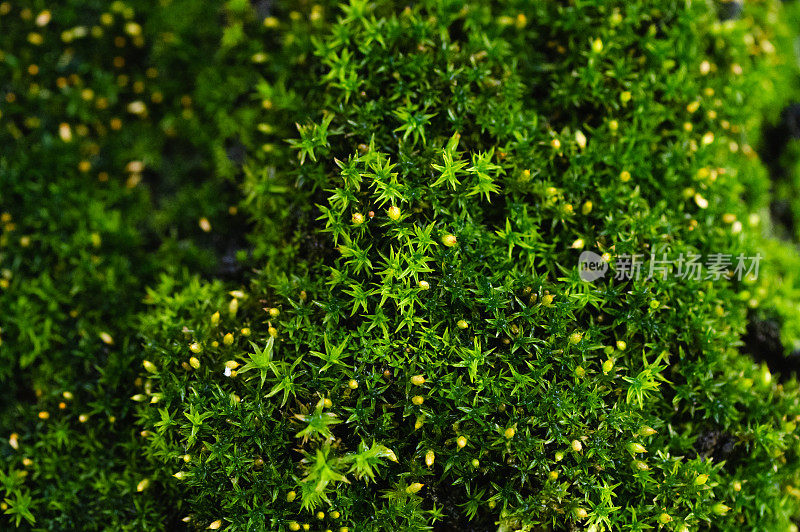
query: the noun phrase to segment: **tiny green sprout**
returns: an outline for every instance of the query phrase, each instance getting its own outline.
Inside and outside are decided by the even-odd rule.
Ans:
[[[728,506],[722,503],[716,503],[716,504],[712,506],[712,512],[717,515],[721,516],[726,514],[731,508]]]
[[[447,247],[453,247],[457,245],[457,238],[455,235],[451,234],[445,234],[442,238],[441,240],[443,245]]]

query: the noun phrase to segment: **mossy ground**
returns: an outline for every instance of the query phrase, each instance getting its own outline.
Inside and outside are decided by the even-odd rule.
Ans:
[[[793,530],[800,513],[800,396],[794,371],[800,333],[797,305],[797,125],[792,105],[800,92],[792,26],[800,14],[797,2],[538,2],[297,3],[228,1],[223,5],[175,0],[162,2],[0,2],[0,190],[2,233],[0,237],[0,408],[2,507],[8,527],[49,530],[225,529],[230,530]],[[763,256],[757,279],[712,275],[619,276],[625,256]],[[590,283],[579,278],[578,256],[588,250],[607,255],[609,274]]]

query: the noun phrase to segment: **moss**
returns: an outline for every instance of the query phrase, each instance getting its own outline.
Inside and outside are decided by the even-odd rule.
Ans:
[[[0,48],[16,100],[4,102],[0,139],[17,148],[1,165],[0,195],[10,200],[0,242],[3,371],[2,431],[15,434],[2,451],[5,509],[15,527],[100,529],[360,530],[719,529],[790,529],[798,514],[798,388],[788,353],[797,347],[794,144],[776,127],[798,91],[791,25],[799,8],[771,1],[732,6],[681,2],[445,2],[255,3],[234,0],[218,8],[186,1],[110,5],[111,24],[98,5],[66,4],[53,13],[40,46],[28,37],[38,12],[26,18],[16,5],[0,17]],[[28,61],[45,47],[36,84],[58,87],[66,47],[75,48],[71,67],[81,76],[47,98],[32,93]],[[723,271],[761,253],[758,279],[709,270],[715,256]],[[609,268],[589,282],[581,276],[580,257],[586,251]],[[100,24],[105,33],[61,43],[63,29]],[[96,50],[116,48],[120,35],[133,43],[123,64]],[[700,276],[687,275],[684,259],[696,254],[706,268]],[[638,254],[645,260],[641,275],[625,275],[626,260]],[[109,109],[99,109],[77,89],[108,95]],[[786,203],[786,232],[773,227],[778,202]],[[682,271],[648,270],[657,258],[681,265]],[[126,117],[118,133],[100,133],[115,115]]]

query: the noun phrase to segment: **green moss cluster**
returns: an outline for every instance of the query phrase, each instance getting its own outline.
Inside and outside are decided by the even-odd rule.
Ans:
[[[1,450],[6,512],[15,526],[49,529],[404,530],[791,530],[800,513],[800,391],[790,369],[762,354],[758,325],[774,320],[781,359],[798,341],[796,236],[773,227],[774,205],[794,193],[796,140],[774,152],[774,139],[760,136],[782,120],[780,111],[800,93],[789,25],[800,8],[772,0],[749,3],[735,20],[719,21],[725,7],[705,2],[421,2],[399,7],[392,1],[311,4],[228,2],[219,10],[193,2],[96,5],[71,22],[79,1],[36,31],[39,10],[1,7],[0,46],[15,96],[1,105],[0,139],[18,149],[0,165],[5,231],[0,242],[3,382],[2,430],[15,433]],[[758,276],[648,271],[652,259],[722,255],[732,262],[763,256]],[[591,282],[580,277],[579,254],[593,250],[611,265],[606,275]],[[119,48],[118,36],[135,46],[119,61],[95,50]],[[640,276],[624,277],[625,258],[639,255],[644,261]],[[34,76],[27,67],[39,46],[51,52]],[[75,45],[63,35],[85,26]],[[116,135],[110,121],[125,118]],[[773,186],[776,168],[787,174]]]

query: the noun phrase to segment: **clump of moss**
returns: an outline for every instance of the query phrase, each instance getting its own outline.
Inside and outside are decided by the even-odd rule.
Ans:
[[[307,66],[324,82],[302,96],[315,105],[291,142],[298,159],[290,171],[281,157],[249,183],[256,273],[249,286],[191,285],[175,294],[171,281],[151,295],[156,305],[141,327],[150,346],[145,384],[158,404],[140,407],[141,425],[151,432],[147,454],[164,462],[185,493],[187,519],[201,527],[298,529],[511,530],[584,526],[600,529],[788,527],[797,511],[797,384],[777,384],[768,370],[737,349],[750,306],[758,306],[766,291],[747,277],[657,275],[621,276],[624,256],[753,255],[759,250],[758,214],[768,200],[766,174],[751,146],[752,107],[772,110],[781,100],[763,87],[758,74],[771,66],[769,20],[778,3],[751,8],[740,21],[719,22],[707,5],[677,3],[487,5],[422,2],[399,11],[389,2],[352,2],[343,8]],[[589,284],[578,276],[578,254],[584,249],[608,254],[610,274]]]
[[[1,430],[10,437],[0,449],[4,512],[15,527],[49,529],[412,530],[667,529],[790,529],[798,514],[798,387],[784,356],[796,340],[796,251],[785,243],[794,233],[771,228],[770,205],[792,198],[793,143],[775,149],[759,136],[798,92],[789,25],[799,8],[771,0],[739,8],[695,2],[418,2],[406,7],[383,0],[309,3],[227,1],[222,7],[177,0],[160,2],[69,3],[50,10],[0,3],[0,74],[7,73],[0,139],[16,150],[0,162],[0,224]],[[585,281],[578,258],[588,250],[609,266],[604,275]],[[763,254],[759,278],[732,270]],[[686,260],[694,256],[719,267],[692,275]],[[639,273],[626,261],[639,255]]]

